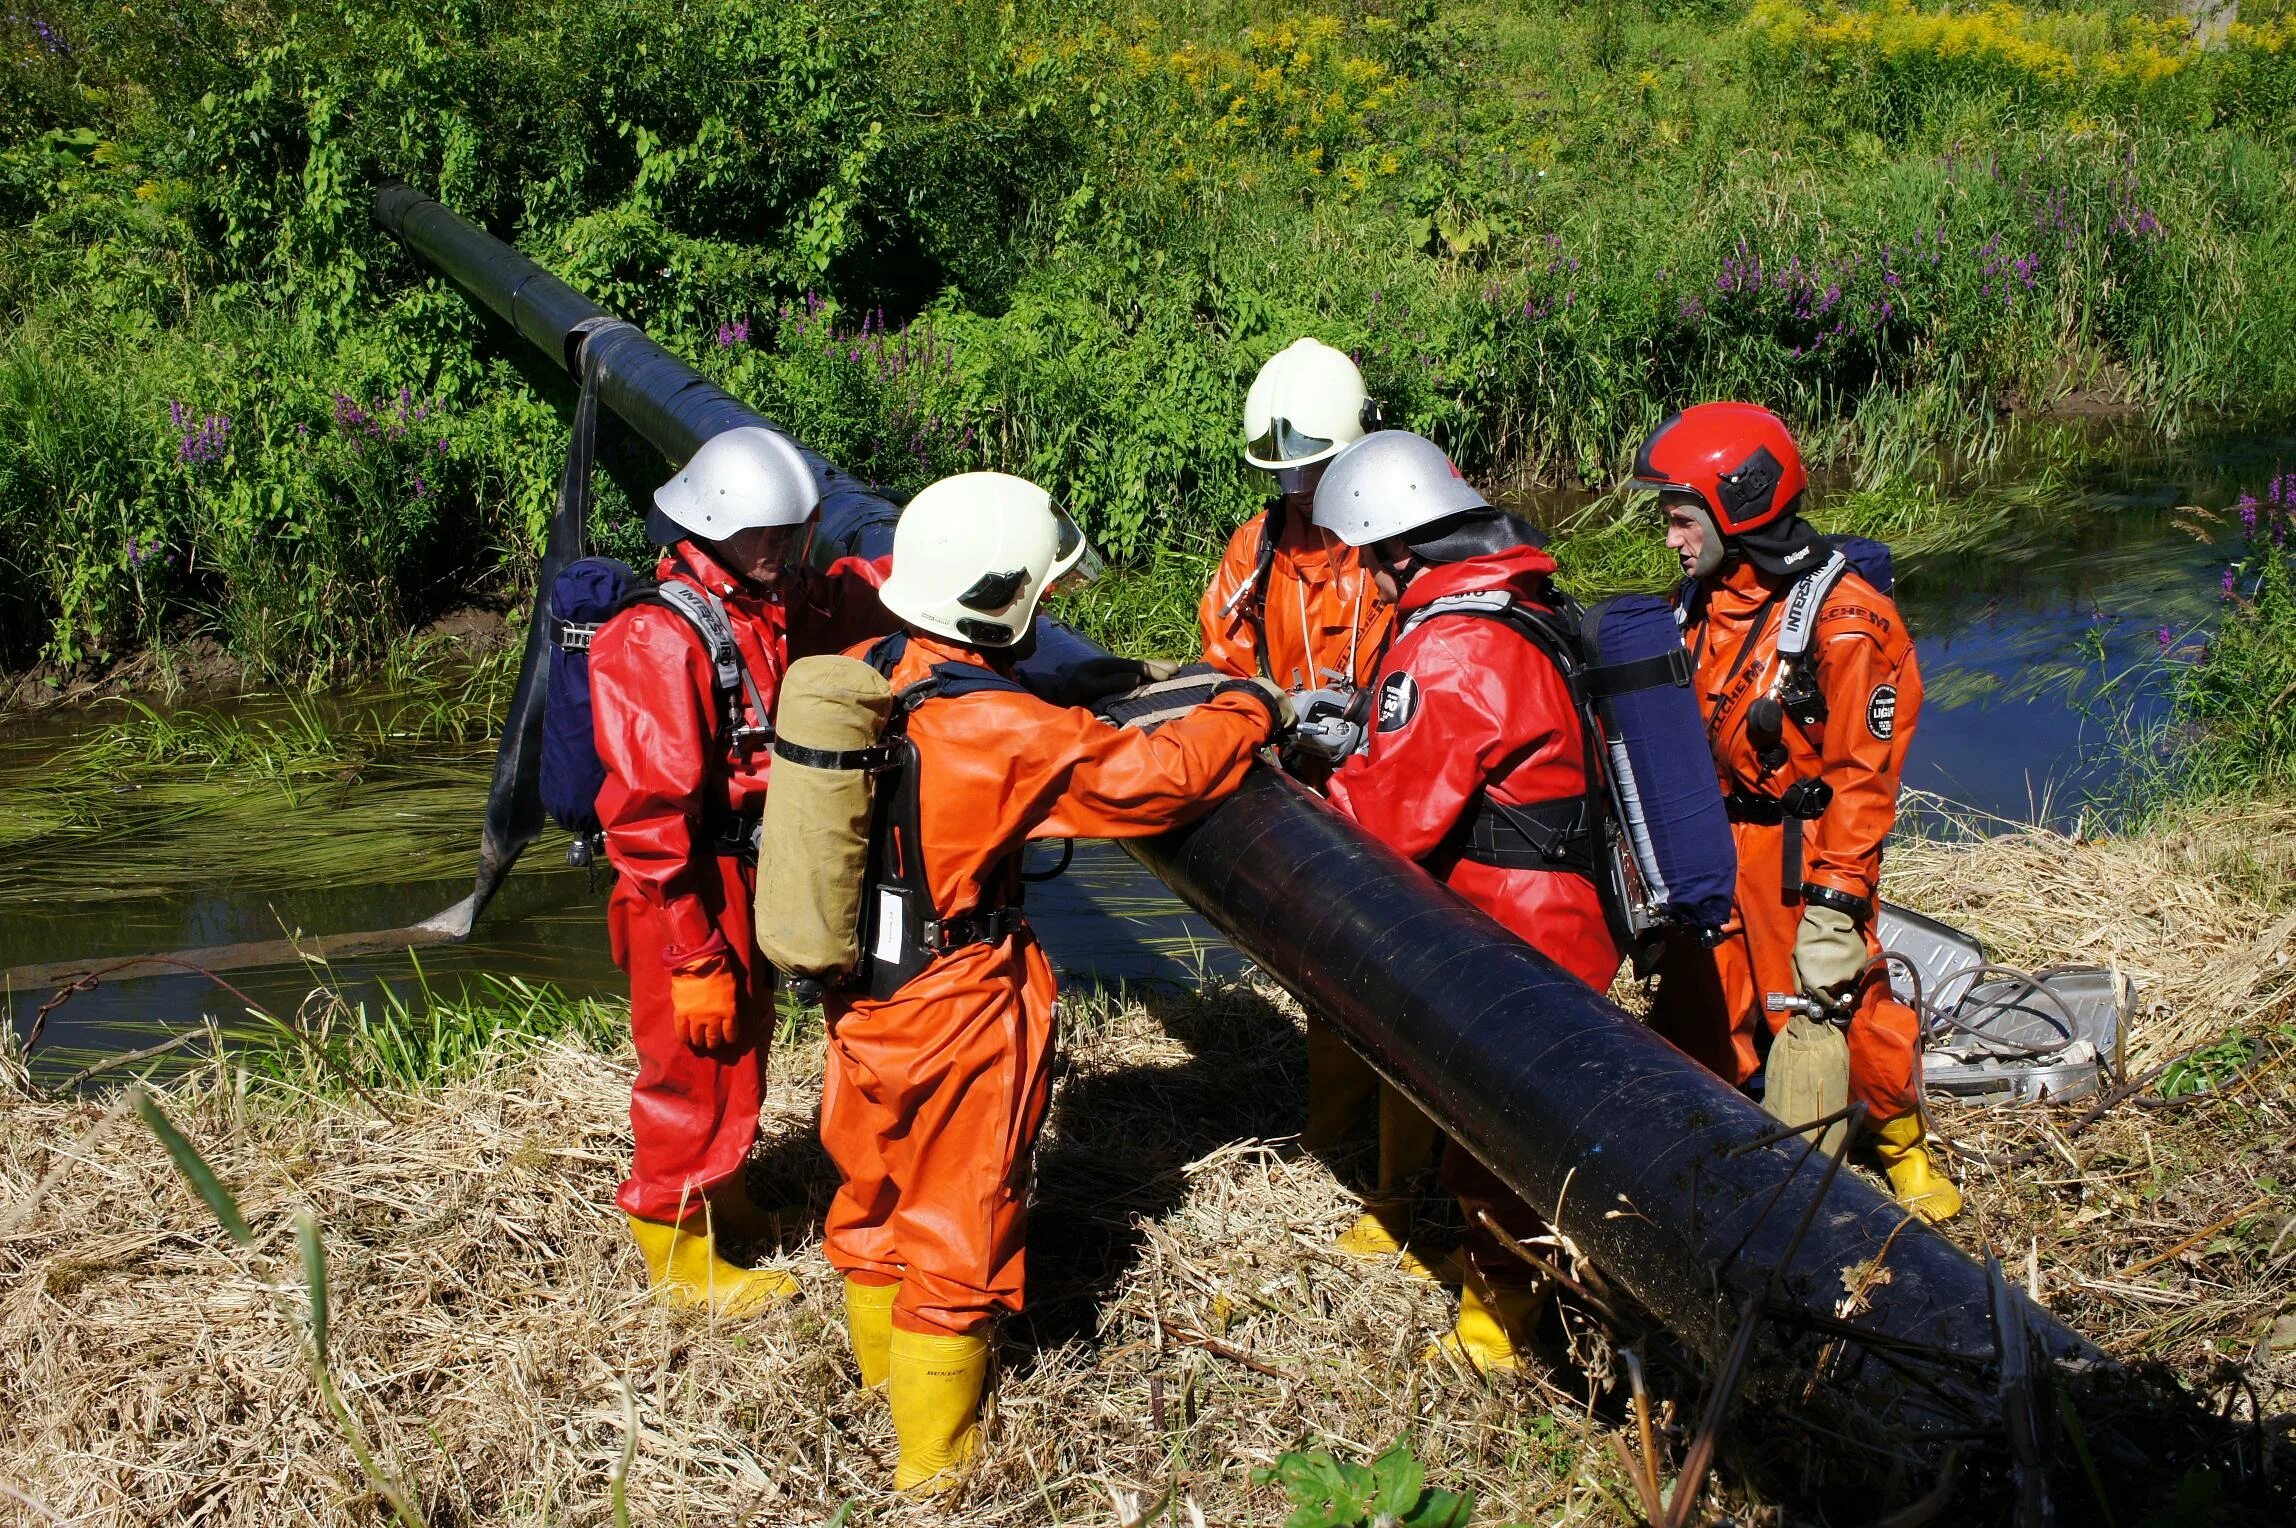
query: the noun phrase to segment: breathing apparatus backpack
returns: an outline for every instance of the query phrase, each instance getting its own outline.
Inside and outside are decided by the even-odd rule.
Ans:
[[[762,695],[743,661],[723,606],[715,597],[682,582],[644,580],[618,559],[594,555],[572,562],[551,583],[547,608],[551,650],[543,722],[539,791],[548,816],[575,836],[567,860],[577,866],[591,864],[603,843],[595,804],[606,773],[597,751],[589,665],[591,643],[604,623],[623,610],[643,603],[672,610],[692,626],[710,659],[720,737],[733,746],[760,746],[774,735]]]
[[[910,717],[925,701],[994,691],[1028,693],[1025,686],[978,664],[937,663],[926,678],[895,692],[888,681],[907,646],[907,633],[895,633],[872,646],[867,659],[809,658],[792,665],[782,687],[782,733],[776,738],[774,774],[760,831],[756,934],[761,952],[789,977],[861,992],[873,999],[888,999],[943,955],[965,945],[1000,940],[1019,928],[1024,880],[1016,854],[980,907],[945,918],[934,904],[922,847],[918,754],[906,728]]]
[[[1600,892],[1613,937],[1641,975],[1654,968],[1666,930],[1682,929],[1710,939],[1729,919],[1737,886],[1734,844],[1694,692],[1689,658],[1669,604],[1654,595],[1622,595],[1584,610],[1558,592],[1553,607],[1526,605],[1501,592],[1439,598],[1414,614],[1404,630],[1443,616],[1469,616],[1498,621],[1533,643],[1558,667],[1582,723],[1585,793],[1529,806],[1502,804],[1486,794],[1462,828],[1461,856],[1504,867],[1574,871],[1588,876]]]

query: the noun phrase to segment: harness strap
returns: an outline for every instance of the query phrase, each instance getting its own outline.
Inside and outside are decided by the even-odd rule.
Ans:
[[[714,686],[727,700],[728,737],[738,746],[773,740],[769,709],[739,650],[726,609],[718,597],[675,579],[657,584],[652,597],[681,614],[701,638],[712,666]]]
[[[1790,663],[1798,663],[1806,657],[1814,640],[1818,618],[1824,601],[1849,567],[1847,557],[1837,549],[1816,569],[1803,575],[1787,586],[1778,644],[1779,656]]]
[[[1725,796],[1726,813],[1733,822],[1784,827],[1781,883],[1789,889],[1802,884],[1805,824],[1821,818],[1830,806],[1834,794],[1831,786],[1814,776],[1795,780],[1780,796],[1772,797],[1758,792],[1738,791]]]
[[[1693,678],[1689,654],[1683,647],[1638,660],[1588,668],[1582,671],[1582,684],[1590,699],[1604,699],[1615,695],[1663,686],[1688,687]]]
[[[1465,823],[1464,840],[1457,851],[1461,859],[1498,868],[1558,871],[1592,877],[1596,868],[1596,824],[1584,795],[1512,806],[1485,795]]]
[[[793,743],[785,737],[776,737],[773,751],[776,758],[812,768],[851,771],[876,771],[885,767],[893,759],[893,749],[882,744],[851,750],[826,750]]]
[[[802,750],[822,758],[858,761],[831,764],[826,767],[883,769],[871,831],[869,906],[880,923],[872,937],[868,991],[879,1000],[890,998],[947,953],[970,945],[999,942],[1028,927],[1020,903],[1023,877],[1017,852],[983,878],[983,905],[943,918],[934,905],[922,842],[917,746],[908,733],[909,718],[927,701],[995,691],[1027,693],[1023,685],[980,665],[958,662],[934,663],[927,677],[900,689],[877,748],[836,753],[824,750]],[[889,679],[909,648],[908,632],[892,633],[869,648],[865,661]],[[776,741],[777,756],[798,757],[789,743]]]
[[[1025,915],[1019,904],[1009,903],[992,908],[977,908],[950,918],[929,920],[923,925],[923,946],[937,957],[970,945],[999,942],[1019,932],[1028,925]]]

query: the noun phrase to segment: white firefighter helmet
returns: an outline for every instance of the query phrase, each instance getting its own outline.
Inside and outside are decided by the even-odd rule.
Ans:
[[[1467,482],[1441,448],[1420,435],[1400,430],[1381,430],[1365,436],[1332,459],[1315,491],[1312,522],[1357,548],[1391,538],[1407,538],[1415,530],[1471,511],[1492,509],[1487,499]]]
[[[1273,472],[1325,461],[1364,435],[1369,407],[1364,379],[1354,362],[1344,353],[1313,338],[1302,337],[1272,357],[1261,367],[1248,391],[1244,411],[1244,457],[1250,465]]]
[[[978,471],[954,475],[931,484],[909,502],[895,528],[891,570],[878,593],[886,608],[912,626],[976,647],[1007,647],[1026,636],[1042,595],[1065,575],[1084,575],[1098,564],[1073,523],[1055,507],[1047,491],[1026,479],[998,472]]]
[[[819,487],[800,450],[785,436],[760,426],[742,426],[708,438],[671,480],[655,491],[653,503],[660,519],[650,516],[648,530],[656,542],[668,543],[688,533],[714,542],[755,527],[803,525],[812,515],[820,499]]]

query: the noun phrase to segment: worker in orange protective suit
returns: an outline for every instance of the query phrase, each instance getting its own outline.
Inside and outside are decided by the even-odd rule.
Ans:
[[[740,1268],[719,1254],[720,1233],[739,1239],[757,1228],[740,1176],[757,1131],[772,975],[756,958],[751,910],[755,852],[748,841],[767,785],[771,710],[791,653],[832,651],[892,624],[875,597],[876,569],[848,558],[821,573],[786,566],[818,500],[815,482],[795,447],[774,432],[749,426],[713,437],[656,496],[648,531],[665,548],[656,577],[701,600],[734,645],[739,684],[721,686],[704,631],[662,595],[612,615],[589,640],[594,739],[606,775],[595,802],[608,859],[618,873],[607,912],[612,955],[628,976],[638,1071],[632,1090],[633,1162],[617,1196],[659,1299],[734,1317],[753,1313],[796,1292],[787,1273]]]
[[[1334,460],[1316,496],[1316,523],[1368,553],[1382,594],[1402,623],[1375,691],[1375,710],[1364,749],[1343,762],[1328,782],[1332,804],[1598,991],[1607,989],[1621,958],[1595,878],[1601,802],[1590,805],[1583,720],[1562,673],[1546,648],[1508,620],[1509,609],[1548,610],[1555,566],[1534,529],[1490,506],[1433,443],[1399,430],[1370,434]],[[1468,1152],[1451,1142],[1442,1157],[1441,1183],[1460,1200],[1469,1227],[1461,1258],[1462,1299],[1454,1330],[1439,1346],[1488,1373],[1520,1367],[1519,1351],[1547,1293],[1505,1243],[1544,1234],[1544,1222]]]
[[[1040,595],[1082,555],[1082,543],[1038,486],[1000,473],[966,473],[928,486],[901,516],[882,598],[908,629],[853,651],[888,675],[912,754],[913,797],[890,775],[878,781],[880,822],[899,835],[913,800],[914,839],[869,890],[879,921],[869,933],[866,988],[832,993],[820,1135],[842,1178],[826,1218],[825,1253],[846,1280],[848,1327],[863,1384],[885,1383],[900,1448],[895,1488],[932,1494],[954,1485],[954,1471],[975,1451],[992,1321],[1024,1304],[1026,1189],[1030,1157],[1048,1102],[1055,981],[1019,904],[1021,851],[1031,838],[1126,837],[1164,832],[1236,787],[1285,712],[1272,688],[1240,679],[1154,733],[1113,728],[1086,710],[1059,708],[1029,694],[1008,677]],[[884,911],[906,899],[907,917]]]
[[[1670,417],[1640,450],[1636,483],[1658,492],[1687,580],[1680,613],[1733,830],[1740,872],[1734,921],[1713,951],[1670,944],[1653,1023],[1689,1053],[1740,1086],[1764,1071],[1764,1104],[1789,1124],[1818,1119],[1853,1100],[1863,1104],[1875,1147],[1899,1202],[1932,1221],[1958,1213],[1961,1195],[1929,1158],[1918,1103],[1919,1019],[1891,994],[1874,925],[1882,847],[1894,823],[1900,776],[1923,696],[1914,645],[1898,607],[1798,514],[1807,478],[1791,434],[1772,412],[1746,403],[1705,403]]]
[[[1360,689],[1376,674],[1393,622],[1392,611],[1376,598],[1362,555],[1312,524],[1312,496],[1326,464],[1378,418],[1358,368],[1344,353],[1311,338],[1301,338],[1269,360],[1256,376],[1245,401],[1244,460],[1274,478],[1280,496],[1231,535],[1223,560],[1199,605],[1204,661],[1227,674],[1267,677],[1288,692]]]
[[[1243,433],[1245,461],[1274,478],[1279,497],[1234,532],[1198,610],[1205,663],[1236,676],[1261,675],[1293,694],[1324,696],[1327,711],[1344,712],[1377,673],[1395,622],[1392,608],[1378,598],[1362,554],[1313,524],[1314,489],[1329,461],[1378,419],[1359,370],[1345,352],[1303,336],[1263,364],[1246,396]],[[1308,1116],[1302,1142],[1316,1151],[1336,1146],[1371,1103],[1378,1079],[1346,1046],[1310,1013],[1307,1020]],[[1381,1133],[1387,1156],[1380,1178],[1391,1189],[1430,1163],[1435,1136],[1402,1101],[1380,1088],[1382,1119],[1398,1125]],[[1291,760],[1314,784],[1330,759]],[[1393,1251],[1391,1240],[1375,1234],[1354,1252]]]

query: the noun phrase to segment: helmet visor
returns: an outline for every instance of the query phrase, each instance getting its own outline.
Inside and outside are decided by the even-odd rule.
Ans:
[[[1270,420],[1267,429],[1247,443],[1246,454],[1262,461],[1294,461],[1328,451],[1334,444],[1333,439],[1311,435],[1296,429],[1288,418],[1276,417]]]
[[[1065,512],[1056,507],[1052,510],[1058,531],[1054,561],[1047,577],[1047,594],[1059,594],[1081,589],[1097,581],[1105,571],[1105,564],[1086,540],[1081,530]]]

